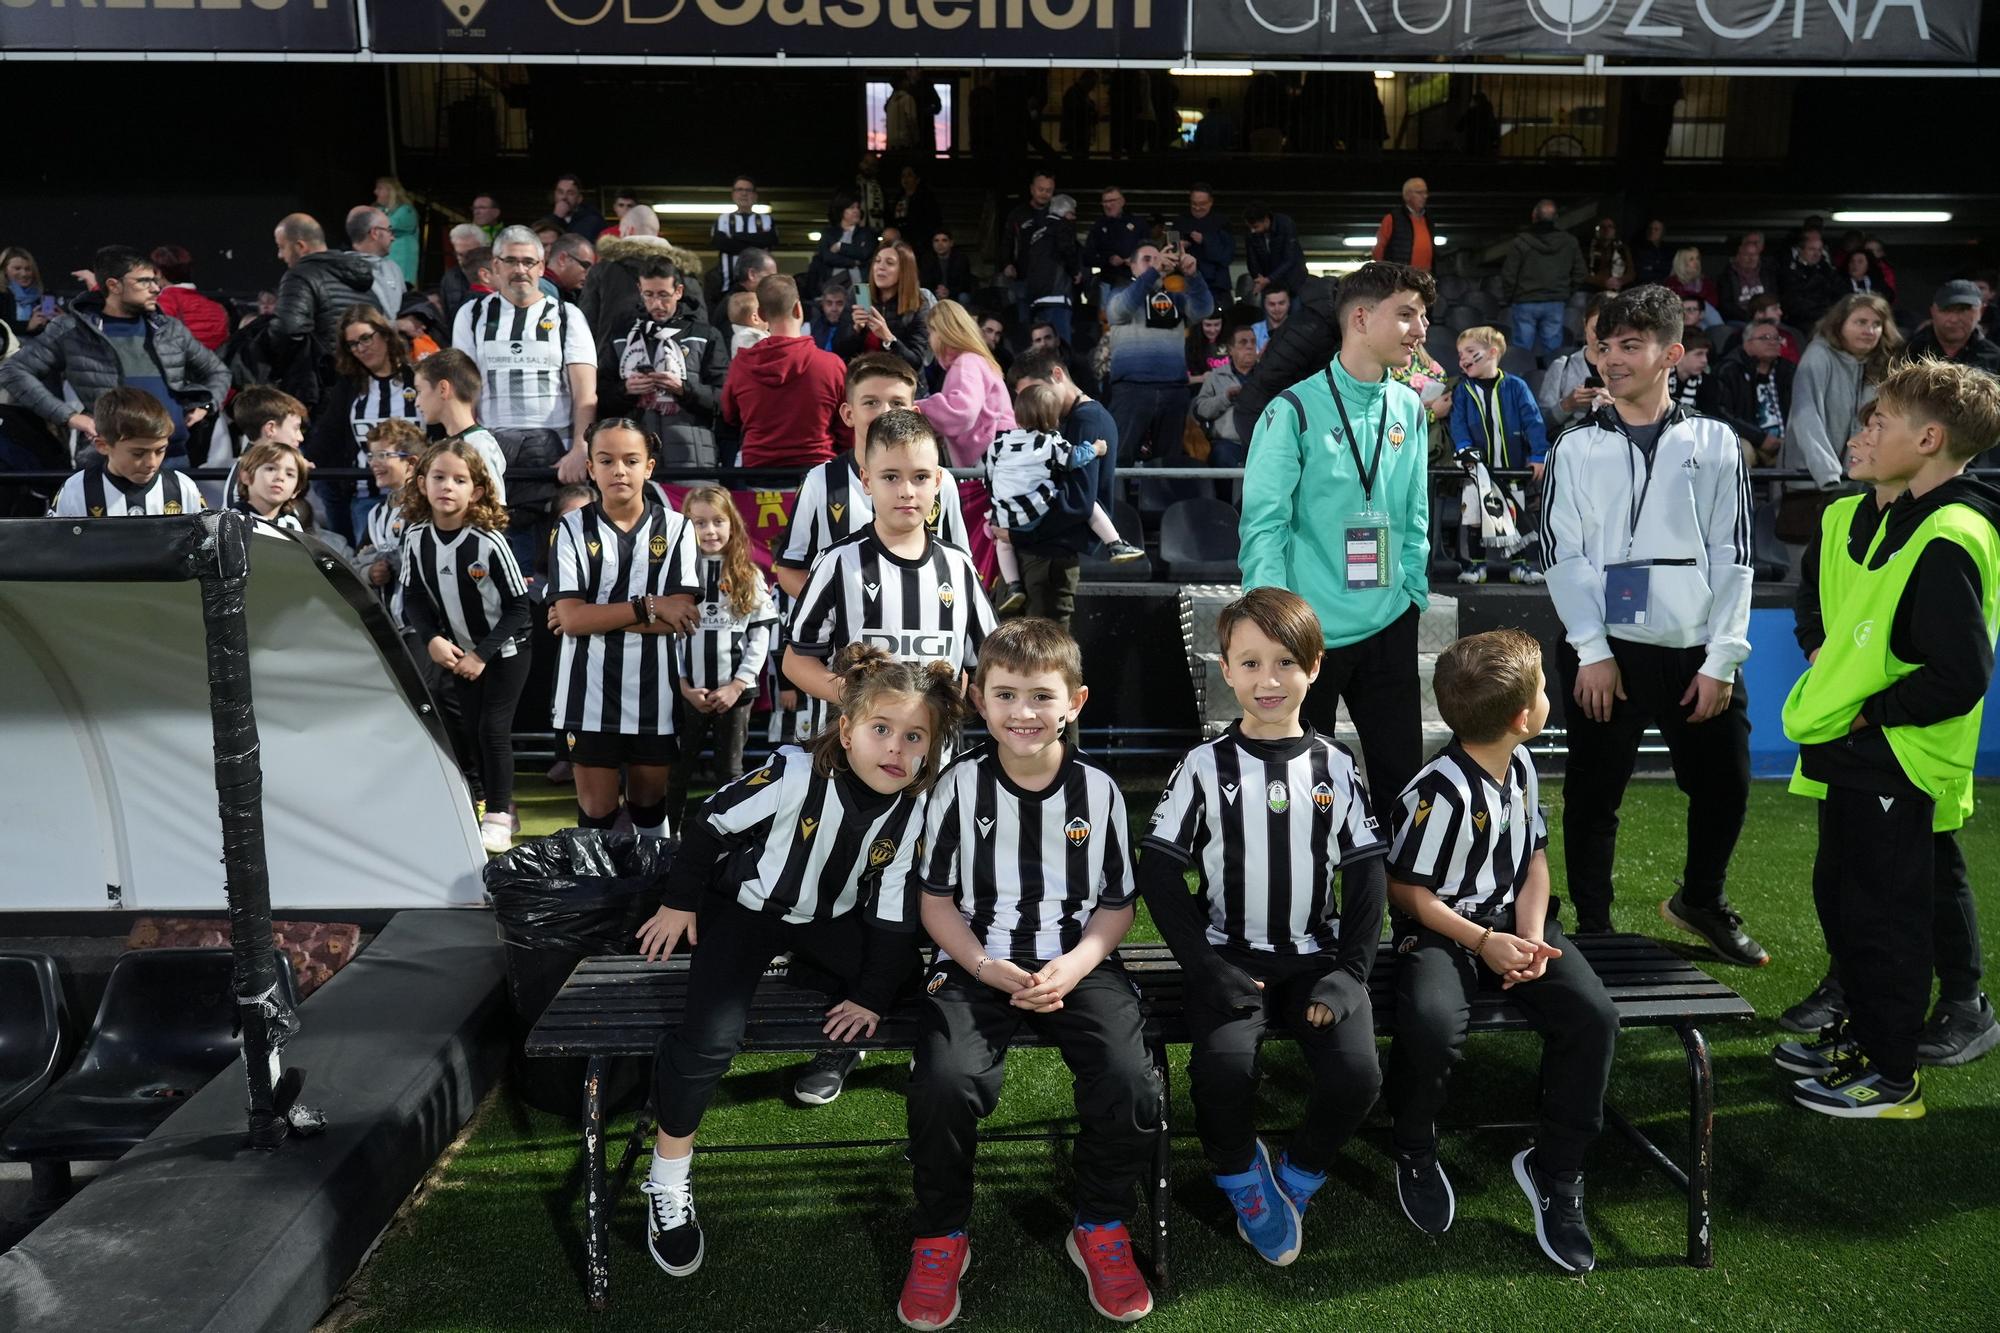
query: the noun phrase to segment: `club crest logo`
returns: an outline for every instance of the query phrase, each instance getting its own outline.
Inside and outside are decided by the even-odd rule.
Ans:
[[[649,554],[652,560],[657,561],[663,559],[668,550],[668,542],[663,534],[656,534],[651,537],[648,546]]]
[[[416,392],[412,386],[405,386],[402,392],[402,397],[406,403],[414,403],[416,396]]]
[[[1266,795],[1268,808],[1275,813],[1284,813],[1289,809],[1290,801],[1289,789],[1282,780],[1273,780],[1268,786]]]
[[[942,513],[942,504],[941,500],[935,500],[926,518],[926,525],[934,529],[940,521]]]
[[[817,819],[810,817],[803,817],[800,821],[799,827],[801,840],[808,840],[813,834],[819,823]]]
[[[845,503],[833,503],[829,506],[832,517],[837,524],[842,520],[846,507]]]
[[[1070,820],[1065,826],[1064,831],[1066,839],[1072,846],[1081,847],[1087,842],[1091,834],[1091,826],[1085,819],[1078,817]]]
[[[482,563],[475,560],[465,568],[469,577],[476,581],[485,579],[487,572],[486,566]]]
[[[890,863],[896,853],[896,843],[890,837],[880,837],[869,848],[868,860],[870,867],[878,869]]]
[[[948,608],[953,605],[955,593],[951,583],[941,583],[938,589],[938,600],[941,605]]]
[[[1401,422],[1391,423],[1387,431],[1387,439],[1393,449],[1398,450],[1403,446],[1406,436],[1405,429]]]
[[[575,750],[577,743],[577,736],[573,731],[566,733],[565,738],[567,747],[571,750]]]
[[[538,328],[545,333],[553,331],[555,327],[555,320],[546,318],[538,323]]]
[[[164,503],[163,508],[163,513],[169,515],[178,515],[182,513],[183,509],[181,503],[175,500],[169,500]]]
[[[442,0],[447,11],[462,24],[468,25],[472,23],[487,4],[489,0]]]
[[[947,975],[944,971],[938,971],[928,981],[925,988],[927,994],[936,995],[946,983]]]
[[[1326,814],[1331,811],[1334,801],[1334,792],[1330,785],[1324,781],[1314,784],[1311,793],[1312,802],[1319,814]]]
[[[1857,647],[1865,647],[1872,637],[1875,626],[1875,620],[1862,621],[1855,626],[1852,633],[1853,641]]]

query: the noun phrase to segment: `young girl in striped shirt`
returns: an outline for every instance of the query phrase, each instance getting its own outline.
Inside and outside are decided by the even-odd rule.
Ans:
[[[433,445],[420,460],[415,483],[405,487],[403,550],[404,611],[432,662],[444,671],[458,704],[463,763],[476,775],[480,796],[482,845],[490,852],[506,851],[512,844],[511,807],[513,791],[512,721],[528,672],[531,647],[527,587],[506,539],[507,511],[492,497],[491,478],[479,450],[460,439]]]
[[[679,644],[677,729],[680,736],[681,760],[670,769],[667,791],[668,827],[678,829],[685,806],[690,774],[705,742],[712,738],[715,746],[714,773],[718,787],[741,777],[750,708],[777,621],[763,577],[752,560],[747,528],[729,493],[718,486],[700,486],[686,494],[681,511],[694,533],[697,551],[698,620],[695,632]]]
[[[768,764],[716,793],[684,829],[658,912],[637,932],[646,959],[664,962],[684,939],[693,946],[683,1024],[662,1040],[656,1058],[654,1097],[659,1127],[647,1182],[648,1250],[670,1276],[688,1277],[701,1266],[705,1241],[693,1204],[690,1171],[694,1135],[716,1086],[742,1043],[750,1001],[774,954],[787,953],[836,985],[843,997],[827,1011],[824,1035],[840,1044],[872,1037],[880,1017],[916,970],[916,886],[910,883],[923,824],[923,796],[961,707],[957,669],[948,663],[895,663],[883,650],[856,644],[842,649],[833,663],[842,685],[839,722],[816,735],[809,751],[785,746]]]

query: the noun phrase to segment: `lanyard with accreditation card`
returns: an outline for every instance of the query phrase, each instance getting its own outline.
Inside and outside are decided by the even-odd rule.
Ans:
[[[1348,591],[1366,591],[1392,586],[1390,517],[1373,506],[1372,489],[1379,471],[1385,440],[1390,437],[1389,406],[1385,398],[1380,407],[1377,435],[1371,457],[1364,464],[1355,432],[1346,410],[1330,365],[1324,372],[1364,494],[1364,508],[1344,517],[1344,583]],[[1399,422],[1394,427],[1394,443],[1401,445],[1403,428]]]

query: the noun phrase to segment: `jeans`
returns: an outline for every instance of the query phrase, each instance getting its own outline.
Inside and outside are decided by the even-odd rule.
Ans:
[[[1560,301],[1517,302],[1512,305],[1512,345],[1533,351],[1539,360],[1544,362],[1560,348],[1563,335],[1563,325],[1566,302]]]
[[[384,496],[360,494],[358,489],[349,504],[349,511],[353,544],[357,550],[364,544],[367,538],[369,519],[375,507],[384,500]]]
[[[1120,381],[1114,386],[1109,405],[1118,430],[1118,463],[1126,467],[1141,459],[1180,458],[1183,434],[1190,404],[1189,388],[1183,383],[1159,383]]]

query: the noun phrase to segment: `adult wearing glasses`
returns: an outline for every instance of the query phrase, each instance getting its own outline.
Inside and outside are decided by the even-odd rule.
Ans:
[[[339,322],[349,308],[364,301],[373,304],[376,267],[369,255],[328,250],[324,229],[311,215],[296,213],[288,215],[273,230],[278,257],[288,268],[279,284],[273,317],[263,332],[263,349],[283,388],[311,409],[319,407],[325,388],[336,379],[332,366]]]
[[[0,364],[0,386],[14,403],[38,415],[60,436],[72,432],[73,455],[97,456],[90,446],[97,429],[86,408],[102,393],[124,385],[145,389],[166,405],[174,424],[166,466],[188,467],[188,428],[201,426],[227,394],[231,379],[222,361],[195,339],[183,323],[158,310],[163,281],[155,265],[142,253],[122,245],[98,250],[92,264],[98,288],[73,300],[13,357]]]
[[[477,363],[484,383],[477,416],[497,437],[509,472],[510,541],[528,565],[541,549],[532,534],[543,530],[555,487],[550,482],[510,480],[515,472],[555,467],[563,484],[581,483],[587,476],[587,433],[598,409],[598,355],[591,328],[581,308],[542,291],[544,251],[540,240],[526,227],[508,226],[496,236],[494,249],[499,287],[496,292],[476,295],[458,310],[451,343]]]
[[[343,315],[333,361],[339,382],[314,418],[306,443],[306,454],[316,467],[369,469],[369,432],[382,420],[405,419],[422,428],[426,423],[419,406],[413,363],[408,344],[388,315],[371,305],[356,305]],[[358,483],[318,482],[337,531],[344,516],[348,521],[347,529],[358,546],[367,535],[369,514],[383,494],[372,476]]]

